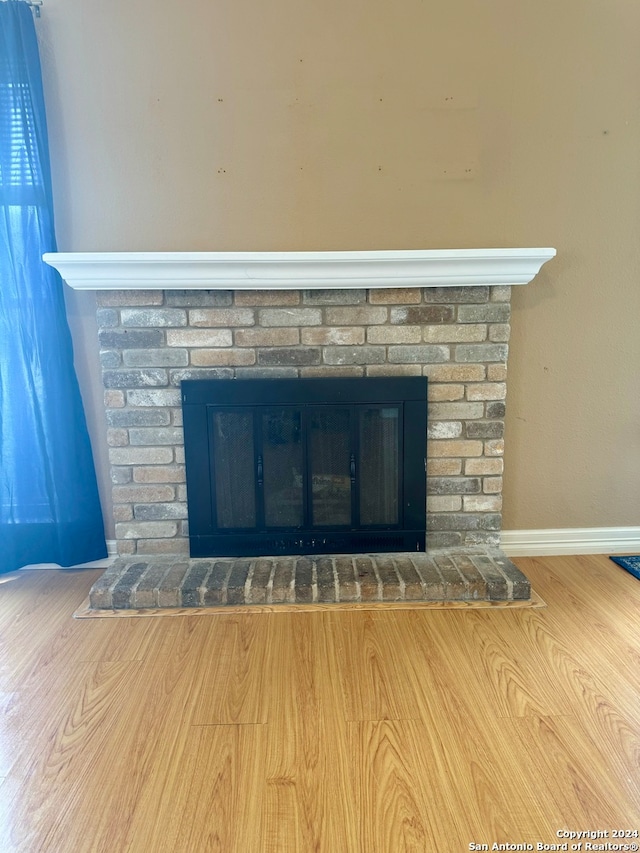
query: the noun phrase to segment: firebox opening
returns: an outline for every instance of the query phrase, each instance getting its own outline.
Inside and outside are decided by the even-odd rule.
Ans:
[[[191,556],[251,556],[291,554],[424,551],[426,535],[426,487],[427,379],[423,377],[393,377],[385,378],[186,380],[182,384],[190,549]]]

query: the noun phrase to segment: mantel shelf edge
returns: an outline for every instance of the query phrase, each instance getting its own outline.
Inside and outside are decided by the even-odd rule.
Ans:
[[[248,290],[330,289],[510,285],[526,285],[536,276],[544,263],[557,255],[554,248],[510,248],[502,249],[413,250],[333,252],[166,252],[50,253],[43,255],[43,260],[55,268],[70,287],[79,290],[195,290],[199,289]]]

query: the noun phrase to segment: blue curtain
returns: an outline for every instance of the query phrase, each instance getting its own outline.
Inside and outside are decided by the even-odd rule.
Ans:
[[[105,537],[92,455],[81,398],[73,364],[72,344],[66,317],[61,280],[57,272],[40,260],[44,252],[56,251],[46,122],[39,55],[32,13],[27,4],[18,0],[0,1],[0,571],[10,571],[31,563],[52,562],[65,567],[106,557]]]

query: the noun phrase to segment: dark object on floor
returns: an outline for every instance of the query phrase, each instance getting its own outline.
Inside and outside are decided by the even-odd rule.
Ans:
[[[614,556],[610,556],[611,560],[619,565],[635,577],[640,580],[640,556],[628,556],[622,557]]]

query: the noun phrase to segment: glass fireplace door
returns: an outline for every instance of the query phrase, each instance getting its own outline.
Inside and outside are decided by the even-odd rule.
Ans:
[[[401,447],[402,412],[400,406],[339,406],[269,407],[259,406],[242,409],[214,409],[212,413],[213,478],[217,527],[229,530],[277,530],[368,527],[395,527],[400,523]]]
[[[260,416],[260,451],[256,466],[259,492],[264,509],[264,528],[299,528],[303,526],[305,518],[304,471],[304,454],[301,410],[295,408],[263,409]]]
[[[191,552],[193,556],[258,555],[297,553],[359,553],[424,549],[425,515],[426,380],[421,377],[396,377],[389,379],[186,380],[182,384]]]
[[[308,412],[309,424],[308,445],[312,524],[314,528],[352,526],[353,508],[352,488],[355,484],[355,450],[353,446],[352,411],[350,407],[311,407]]]
[[[400,443],[401,431],[401,408],[397,406],[382,406],[378,407],[360,407],[358,420],[359,520],[361,526],[391,526],[398,525],[400,520],[400,464],[402,456]]]
[[[223,529],[254,528],[257,523],[257,513],[255,485],[254,421],[252,411],[245,409],[214,410],[212,417],[212,435],[213,487],[215,500],[217,527]]]

